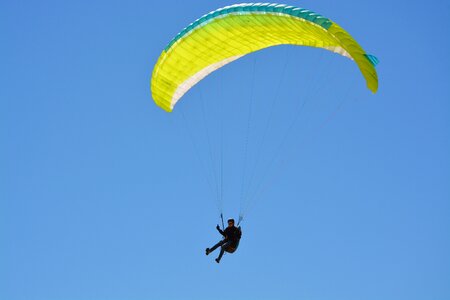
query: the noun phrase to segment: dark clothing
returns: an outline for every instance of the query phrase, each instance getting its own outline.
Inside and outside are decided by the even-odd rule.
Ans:
[[[220,261],[225,251],[231,253],[235,252],[239,244],[240,239],[242,234],[240,227],[238,228],[234,226],[230,227],[228,227],[224,230],[221,230],[219,226],[217,229],[224,237],[224,239],[220,241],[210,249],[207,249],[207,254],[211,253],[219,247],[221,247],[221,250],[219,255],[217,259],[215,260],[218,262]]]
[[[223,245],[228,243],[230,241],[228,241],[224,239],[225,240],[222,240],[220,241],[211,248],[210,247],[209,252],[213,252],[215,250],[219,247],[223,246]]]
[[[225,228],[225,230],[221,230],[219,227],[218,230],[225,238],[226,239],[234,243],[236,243],[240,240],[241,236],[241,230],[238,228],[234,226],[230,227]]]
[[[219,261],[220,261],[225,251],[229,253],[232,253],[237,249],[238,243],[234,243],[230,241],[227,241],[227,239],[225,239],[218,243],[222,244],[221,245],[221,250],[217,259]]]

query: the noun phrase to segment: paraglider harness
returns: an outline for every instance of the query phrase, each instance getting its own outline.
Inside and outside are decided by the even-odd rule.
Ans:
[[[238,237],[236,242],[234,243],[229,243],[232,245],[228,245],[222,248],[228,253],[234,253],[237,249],[239,245],[241,236],[242,235],[241,228],[239,225],[242,219],[240,218],[238,223],[237,225],[238,233]],[[223,232],[225,229],[223,217],[223,216],[221,213],[222,228]],[[223,240],[227,238],[225,237],[223,237]]]

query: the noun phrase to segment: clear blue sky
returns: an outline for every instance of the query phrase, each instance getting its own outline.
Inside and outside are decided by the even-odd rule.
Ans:
[[[352,62],[331,53],[296,47],[281,47],[259,52],[225,67],[191,90],[171,115],[154,106],[149,89],[150,73],[162,49],[179,30],[205,13],[234,2],[224,1],[1,1],[0,7],[0,300],[48,300],[235,299],[380,300],[450,299],[450,44],[449,31],[450,5],[448,1],[288,1],[284,3],[310,9],[332,19],[352,34],[366,50],[380,58],[379,70],[380,92],[371,95]],[[220,266],[204,254],[204,249],[220,238],[214,228],[218,221],[214,195],[205,178],[211,180],[209,150],[217,163],[220,125],[223,124],[225,217],[237,217],[244,163],[251,166],[259,152],[262,156],[254,174],[264,175],[282,135],[295,117],[295,103],[310,98],[268,173],[274,175],[243,223],[244,237],[236,254],[225,256]],[[280,100],[262,151],[257,149],[273,97]],[[244,159],[250,93],[253,81],[253,111],[248,138],[248,159]],[[205,137],[201,100],[207,112],[211,149]]]

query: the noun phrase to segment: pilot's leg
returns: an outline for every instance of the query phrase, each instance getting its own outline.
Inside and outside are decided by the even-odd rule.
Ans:
[[[206,255],[207,255],[212,252],[219,247],[226,243],[228,241],[225,239],[218,242],[218,243],[211,248],[207,248],[206,251]]]
[[[221,250],[219,255],[216,259],[216,262],[219,263],[224,253],[226,248],[229,246],[230,242],[228,241],[227,241],[221,246]]]
[[[218,263],[219,263],[225,251],[224,245],[223,247],[222,245],[219,256],[214,260]]]

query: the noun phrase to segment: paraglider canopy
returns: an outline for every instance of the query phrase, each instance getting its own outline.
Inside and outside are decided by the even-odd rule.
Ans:
[[[157,105],[168,112],[172,111],[179,99],[192,87],[210,73],[243,56],[256,51],[273,46],[287,44],[314,47],[326,49],[354,60],[365,79],[367,86],[372,92],[376,92],[378,87],[378,80],[375,66],[378,61],[374,56],[367,54],[351,35],[331,20],[311,11],[297,7],[280,4],[260,3],[242,3],[220,8],[205,15],[193,22],[172,39],[162,52],[154,68],[151,81],[151,89],[153,98]]]

